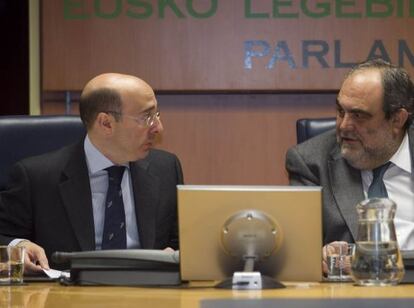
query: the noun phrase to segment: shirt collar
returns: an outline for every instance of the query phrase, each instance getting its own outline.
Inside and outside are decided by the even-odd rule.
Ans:
[[[391,158],[390,161],[398,167],[403,170],[411,174],[411,158],[410,154],[409,145],[408,133],[406,132],[402,142],[400,146],[398,149]]]
[[[115,165],[114,163],[105,156],[94,146],[90,140],[88,134],[85,138],[84,145],[84,149],[88,168],[89,174],[93,174],[104,169],[109,167]],[[123,165],[128,168],[128,164]]]

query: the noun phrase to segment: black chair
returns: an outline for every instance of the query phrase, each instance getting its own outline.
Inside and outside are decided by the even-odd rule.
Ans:
[[[14,163],[24,158],[45,153],[77,141],[81,139],[86,133],[84,126],[78,116],[0,116],[0,190],[4,190],[7,183],[10,169]]]
[[[336,122],[336,118],[319,118],[315,119],[301,119],[297,120],[296,125],[297,140],[297,144],[301,143],[315,136],[332,129],[335,128]]]

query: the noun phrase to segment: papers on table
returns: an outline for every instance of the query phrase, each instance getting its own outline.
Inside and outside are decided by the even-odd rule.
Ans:
[[[70,274],[69,272],[65,272],[53,269],[48,269],[50,270],[44,269],[43,270],[47,276],[53,279],[57,279],[61,277],[70,278]]]

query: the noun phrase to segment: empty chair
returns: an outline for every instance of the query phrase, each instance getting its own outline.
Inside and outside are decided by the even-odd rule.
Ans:
[[[315,136],[332,129],[336,126],[336,118],[316,118],[314,119],[301,119],[297,120],[296,124],[297,142],[298,144],[303,142]]]
[[[0,190],[4,190],[6,186],[10,169],[14,163],[24,158],[45,153],[80,140],[86,133],[84,126],[78,116],[0,116],[0,143],[1,147],[0,154]]]

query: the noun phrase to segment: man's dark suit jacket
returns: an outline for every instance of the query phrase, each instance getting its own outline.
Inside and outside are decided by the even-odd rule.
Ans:
[[[91,192],[83,142],[66,147],[57,151],[38,156],[25,159],[15,164],[10,177],[11,181],[8,189],[0,193],[0,244],[7,245],[13,238],[21,238],[31,240],[44,248],[47,256],[52,267],[63,267],[54,264],[51,258],[51,254],[56,251],[82,251],[95,249],[95,240]],[[176,156],[167,152],[159,150],[151,150],[146,158],[130,164],[136,216],[141,247],[145,249],[162,249],[167,247],[178,248],[177,199],[176,185],[184,183],[180,163]]]
[[[363,191],[362,180],[360,171],[350,166],[342,156],[340,152],[340,148],[336,140],[335,129],[315,137],[288,150],[286,158],[286,168],[289,173],[290,185],[315,185],[323,187],[323,232],[324,244],[340,240],[350,242],[354,242],[357,236],[357,228],[358,220],[355,206],[365,198]],[[414,166],[413,154],[414,138],[414,127],[412,126],[408,129],[409,142],[412,164]]]

